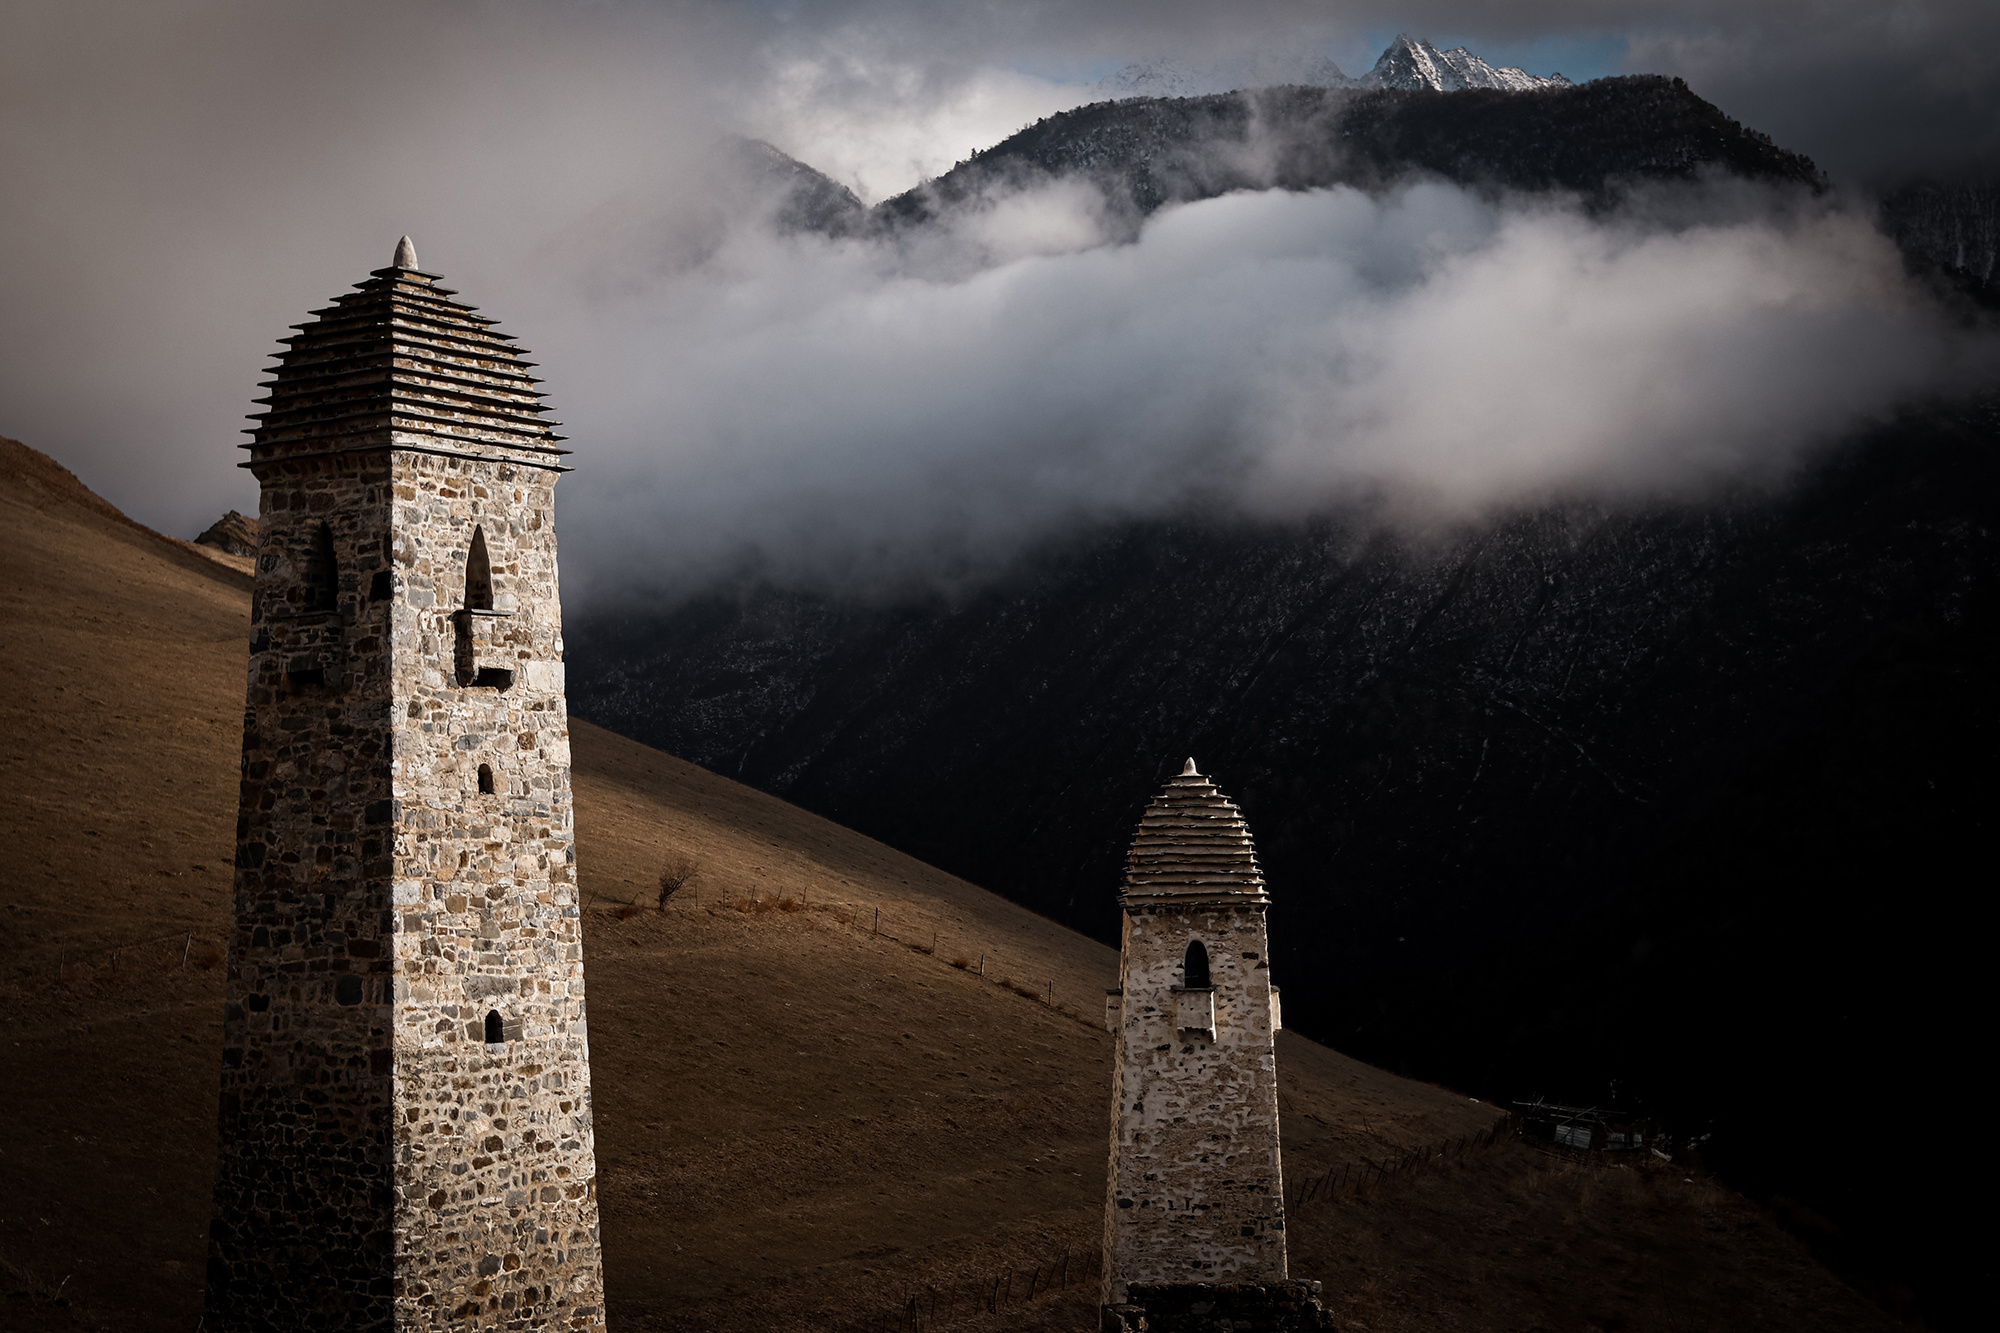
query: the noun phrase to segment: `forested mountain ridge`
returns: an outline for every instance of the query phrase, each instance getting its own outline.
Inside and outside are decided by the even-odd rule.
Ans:
[[[1093,104],[1043,119],[935,179],[875,206],[870,221],[891,228],[919,225],[1002,192],[1059,179],[1085,179],[1101,189],[1112,209],[1133,225],[1162,206],[1208,198],[1239,189],[1383,188],[1397,180],[1424,173],[1474,186],[1520,190],[1565,190],[1608,202],[1624,186],[1647,180],[1688,180],[1707,170],[1818,189],[1824,178],[1811,161],[1734,122],[1675,78],[1628,76],[1526,92],[1486,89],[1439,92],[1286,86],[1179,99],[1137,98]]]

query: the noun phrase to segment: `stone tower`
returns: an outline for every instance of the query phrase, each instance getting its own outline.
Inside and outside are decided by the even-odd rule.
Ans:
[[[391,264],[295,328],[247,447],[261,494],[205,1330],[602,1329],[604,1321],[552,490],[563,458],[519,349],[421,269],[405,237]]]
[[[1247,827],[1238,810],[1190,761],[1144,812],[1131,848],[1121,899],[1123,918],[1120,988],[1107,996],[1107,1022],[1116,1038],[1110,1166],[1105,1225],[1105,1305],[1123,1306],[1137,1284],[1275,1284],[1287,1279],[1274,1043],[1280,1017],[1266,942],[1267,895]]]

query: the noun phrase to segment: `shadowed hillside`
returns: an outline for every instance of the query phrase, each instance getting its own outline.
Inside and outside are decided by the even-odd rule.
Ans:
[[[871,1329],[913,1292],[940,1297],[964,1328],[1093,1328],[1094,1291],[1086,1281],[1028,1300],[1028,1283],[1095,1262],[1110,1047],[1096,1008],[1116,966],[1112,951],[963,882],[780,801],[578,721],[573,727],[609,1320],[616,1329]],[[28,834],[8,868],[0,938],[0,996],[12,1018],[6,1142],[0,1150],[0,1291],[9,1328],[188,1330],[199,1315],[213,1132],[249,580],[189,546],[130,524],[39,454],[0,440],[6,735],[0,790]],[[1876,1328],[1884,1321],[1739,1198],[1679,1169],[1579,1165],[1508,1142],[1303,1206],[1293,1224],[1297,1272],[1322,1279],[1351,1328],[1685,1327],[1683,1310],[1708,1311],[1707,1327]],[[1278,1048],[1288,1178],[1386,1161],[1488,1129],[1494,1112],[1458,1094],[1392,1076],[1285,1033]],[[649,910],[663,861],[689,857],[701,874],[662,910]],[[970,1298],[999,1284],[1001,1312],[973,1318]]]
[[[762,585],[717,588],[674,607],[605,608],[571,630],[571,699],[607,725],[762,786],[1108,940],[1125,836],[1150,790],[1190,752],[1241,802],[1278,895],[1271,913],[1290,1023],[1384,1065],[1491,1097],[1639,1098],[1687,1134],[1716,1133],[1715,1150],[1744,1185],[1804,1200],[1886,1293],[1907,1282],[1962,1315],[1978,1308],[1961,1232],[1938,1223],[1955,1184],[1906,1169],[1897,1140],[1817,1099],[1854,1062],[1897,1070],[1893,1085],[1956,1118],[1973,1107],[1962,1022],[1978,970],[1970,938],[1936,929],[1959,910],[1962,865],[1983,861],[2000,787],[1990,756],[2000,721],[1987,683],[2000,662],[2000,403],[1988,397],[1912,412],[1851,439],[1785,488],[1647,506],[1551,505],[1423,540],[1396,535],[1353,513],[1289,527],[1186,520],[1121,523],[1049,543],[973,593],[879,601]]]

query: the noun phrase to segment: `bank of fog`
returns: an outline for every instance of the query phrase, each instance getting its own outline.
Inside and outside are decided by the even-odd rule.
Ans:
[[[1722,478],[1781,475],[1809,449],[1913,396],[1959,386],[1990,347],[1952,325],[1906,278],[1894,249],[1864,220],[1833,205],[1734,191],[1598,216],[1550,199],[1499,202],[1434,182],[1376,198],[1350,189],[1239,194],[1161,211],[1132,244],[1106,243],[1101,198],[1076,183],[1011,196],[954,223],[894,243],[790,236],[742,226],[709,259],[588,312],[589,357],[569,354],[565,402],[588,405],[589,465],[566,486],[565,540],[577,593],[684,589],[748,563],[779,579],[864,583],[977,572],[1070,525],[1196,506],[1280,518],[1365,495],[1404,517],[1464,517],[1558,493],[1619,497],[1694,493]]]

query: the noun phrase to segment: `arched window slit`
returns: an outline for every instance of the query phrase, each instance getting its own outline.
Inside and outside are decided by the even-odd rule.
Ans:
[[[495,781],[491,766],[482,763],[478,769],[478,791],[483,794],[493,794],[495,790]]]
[[[303,579],[305,590],[305,609],[312,611],[331,611],[337,609],[339,588],[338,564],[332,535],[327,524],[320,522],[310,538],[304,560]]]
[[[485,1040],[487,1045],[497,1045],[504,1044],[505,1037],[503,1018],[497,1010],[491,1010],[485,1018]]]
[[[465,575],[465,608],[472,610],[494,610],[494,599],[490,560],[482,526],[475,526],[467,559]]]
[[[1184,956],[1184,979],[1183,984],[1185,988],[1206,988],[1211,986],[1209,960],[1207,951],[1203,942],[1197,939],[1190,941]]]

